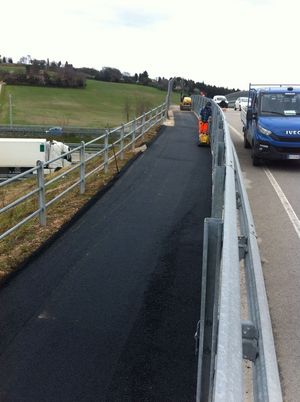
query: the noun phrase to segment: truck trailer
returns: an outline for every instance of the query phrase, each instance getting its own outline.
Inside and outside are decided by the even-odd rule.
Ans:
[[[251,152],[252,162],[254,166],[259,165],[262,160],[300,160],[300,85],[280,84],[274,84],[270,85],[262,84],[250,84],[249,89],[248,104],[241,111],[241,120],[243,125],[244,143],[244,148],[251,148]]]
[[[45,168],[47,168],[47,172],[63,167],[71,162],[71,155],[64,155],[71,149],[64,143],[52,140],[53,141],[47,141],[46,139],[34,138],[29,139],[25,138],[0,138],[0,173],[5,175],[21,173],[36,166],[38,160],[45,163]],[[60,156],[63,156],[56,161],[48,163],[47,162]]]

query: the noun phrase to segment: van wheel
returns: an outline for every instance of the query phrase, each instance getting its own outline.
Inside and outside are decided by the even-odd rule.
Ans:
[[[252,158],[252,165],[255,166],[260,166],[260,162],[261,162],[260,158],[259,158],[255,156]]]
[[[246,137],[246,133],[244,130],[244,148],[249,149],[251,146]]]
[[[257,157],[254,153],[254,143],[252,146],[251,156],[252,160],[252,165],[255,166],[259,166],[260,164],[261,159]]]

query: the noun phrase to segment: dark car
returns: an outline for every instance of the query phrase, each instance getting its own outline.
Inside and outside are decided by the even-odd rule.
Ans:
[[[62,134],[63,132],[63,128],[58,126],[54,127],[52,127],[45,131],[46,134],[51,134],[55,135]]]

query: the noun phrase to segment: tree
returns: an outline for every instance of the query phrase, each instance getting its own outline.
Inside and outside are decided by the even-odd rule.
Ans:
[[[27,58],[24,56],[23,56],[19,59],[18,63],[22,64],[26,64]]]
[[[92,79],[99,80],[99,70],[93,69],[95,68],[82,67],[81,68],[77,68],[76,71],[85,75],[87,78]]]
[[[59,67],[58,66],[55,61],[52,61],[50,64],[49,69],[52,71],[57,71]]]
[[[168,88],[169,81],[167,79],[159,77],[157,85],[157,89],[158,88],[162,90],[167,90]]]
[[[103,67],[99,74],[100,80],[101,80],[109,82],[120,82],[122,77],[122,73],[118,69],[109,67]]]
[[[150,81],[149,76],[147,71],[145,71],[141,74],[139,74],[139,82],[144,85],[148,85]]]

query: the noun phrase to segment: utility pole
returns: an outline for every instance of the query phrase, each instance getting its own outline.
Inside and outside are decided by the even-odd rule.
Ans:
[[[10,124],[11,129],[13,125],[12,109],[12,96],[13,95],[9,94],[9,108]]]

